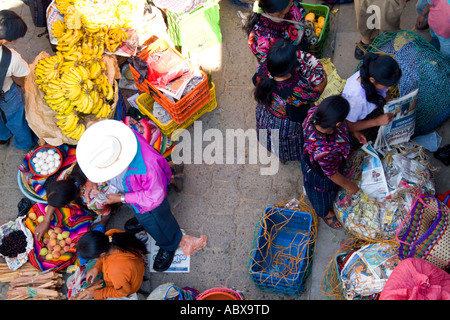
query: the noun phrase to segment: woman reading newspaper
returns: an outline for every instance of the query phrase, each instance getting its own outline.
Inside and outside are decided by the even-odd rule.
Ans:
[[[348,128],[351,133],[350,140],[352,148],[357,149],[363,144],[376,139],[379,127],[389,124],[393,118],[393,113],[384,113],[383,108],[386,102],[390,97],[388,90],[397,84],[401,78],[402,72],[396,60],[387,55],[380,55],[368,52],[365,56],[359,71],[352,75],[347,81],[343,91],[342,96],[348,100],[350,104],[350,112],[346,119]]]

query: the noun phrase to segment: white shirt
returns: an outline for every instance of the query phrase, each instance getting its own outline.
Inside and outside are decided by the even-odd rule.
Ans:
[[[342,96],[347,99],[350,105],[350,111],[346,119],[351,122],[356,122],[364,119],[377,107],[375,104],[368,101],[367,100],[365,91],[360,82],[357,80],[360,76],[360,72],[358,70],[355,74],[348,78],[346,84],[342,93]],[[388,89],[383,90],[377,89],[378,93],[385,98]]]
[[[3,91],[6,92],[10,89],[13,83],[12,76],[19,77],[23,77],[29,74],[30,70],[26,61],[22,58],[20,54],[13,49],[9,48],[11,52],[11,60],[3,85]],[[0,61],[3,53],[3,48],[4,47],[0,46],[1,50],[0,51]]]

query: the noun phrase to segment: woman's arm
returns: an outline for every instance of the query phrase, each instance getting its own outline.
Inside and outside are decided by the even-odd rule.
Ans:
[[[333,181],[333,182],[345,189],[346,189],[348,194],[352,195],[358,192],[359,188],[356,183],[353,182],[344,177],[341,173],[338,172],[333,175],[328,177]]]
[[[421,27],[425,20],[425,16],[428,14],[430,9],[432,5],[428,3],[421,13],[417,18],[416,22],[417,26]]]
[[[11,76],[11,77],[14,82],[15,83],[22,88],[24,87],[25,81],[25,77],[21,77]]]
[[[40,223],[36,226],[35,231],[36,240],[39,241],[42,239],[43,235],[47,232],[50,227],[50,223],[53,217],[53,213],[55,212],[56,208],[50,205],[49,204],[46,208],[46,213],[44,216],[44,221]]]
[[[327,84],[327,76],[325,72],[324,75],[324,80],[320,83],[318,85],[314,86],[314,89],[318,90],[320,93],[321,94],[322,94]]]
[[[351,132],[360,131],[373,127],[381,126],[389,124],[393,119],[393,113],[386,113],[372,119],[364,120],[353,122],[346,120],[348,129]]]

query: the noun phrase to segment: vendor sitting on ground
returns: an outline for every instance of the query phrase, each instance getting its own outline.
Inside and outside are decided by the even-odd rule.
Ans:
[[[80,257],[87,260],[97,259],[96,264],[86,272],[86,282],[93,285],[84,289],[87,294],[86,299],[93,299],[97,300],[110,299],[128,299],[137,300],[137,292],[140,288],[144,277],[145,269],[143,254],[147,254],[147,250],[144,244],[133,234],[114,229],[110,229],[104,233],[96,230],[88,232],[79,239],[77,246],[77,252]],[[96,280],[97,276],[103,274],[104,287],[101,281]]]
[[[36,238],[39,242],[43,236],[48,231],[54,213],[57,208],[61,208],[69,206],[76,206],[84,212],[95,217],[99,214],[110,214],[110,205],[97,211],[91,210],[87,205],[82,196],[82,190],[87,183],[90,183],[77,164],[75,164],[72,169],[71,173],[67,175],[65,179],[52,182],[46,188],[47,203],[46,212],[44,217],[44,221],[37,225],[35,231]]]

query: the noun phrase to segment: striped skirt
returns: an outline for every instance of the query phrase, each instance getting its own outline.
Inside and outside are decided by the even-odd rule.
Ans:
[[[310,202],[318,216],[325,217],[332,208],[339,189],[339,186],[322,173],[319,173],[315,168],[311,166],[307,154],[301,161],[301,169],[303,174],[304,186],[307,195]]]
[[[267,108],[261,105],[257,105],[256,110],[257,137],[261,144],[265,145],[268,151],[273,153],[279,157],[283,161],[301,161],[303,140],[302,135],[302,124],[299,122],[294,122],[288,119],[279,118],[270,113]],[[259,132],[260,128],[266,130],[266,137],[261,137]],[[272,150],[273,141],[278,141],[278,150]],[[278,135],[272,131],[278,129]]]

